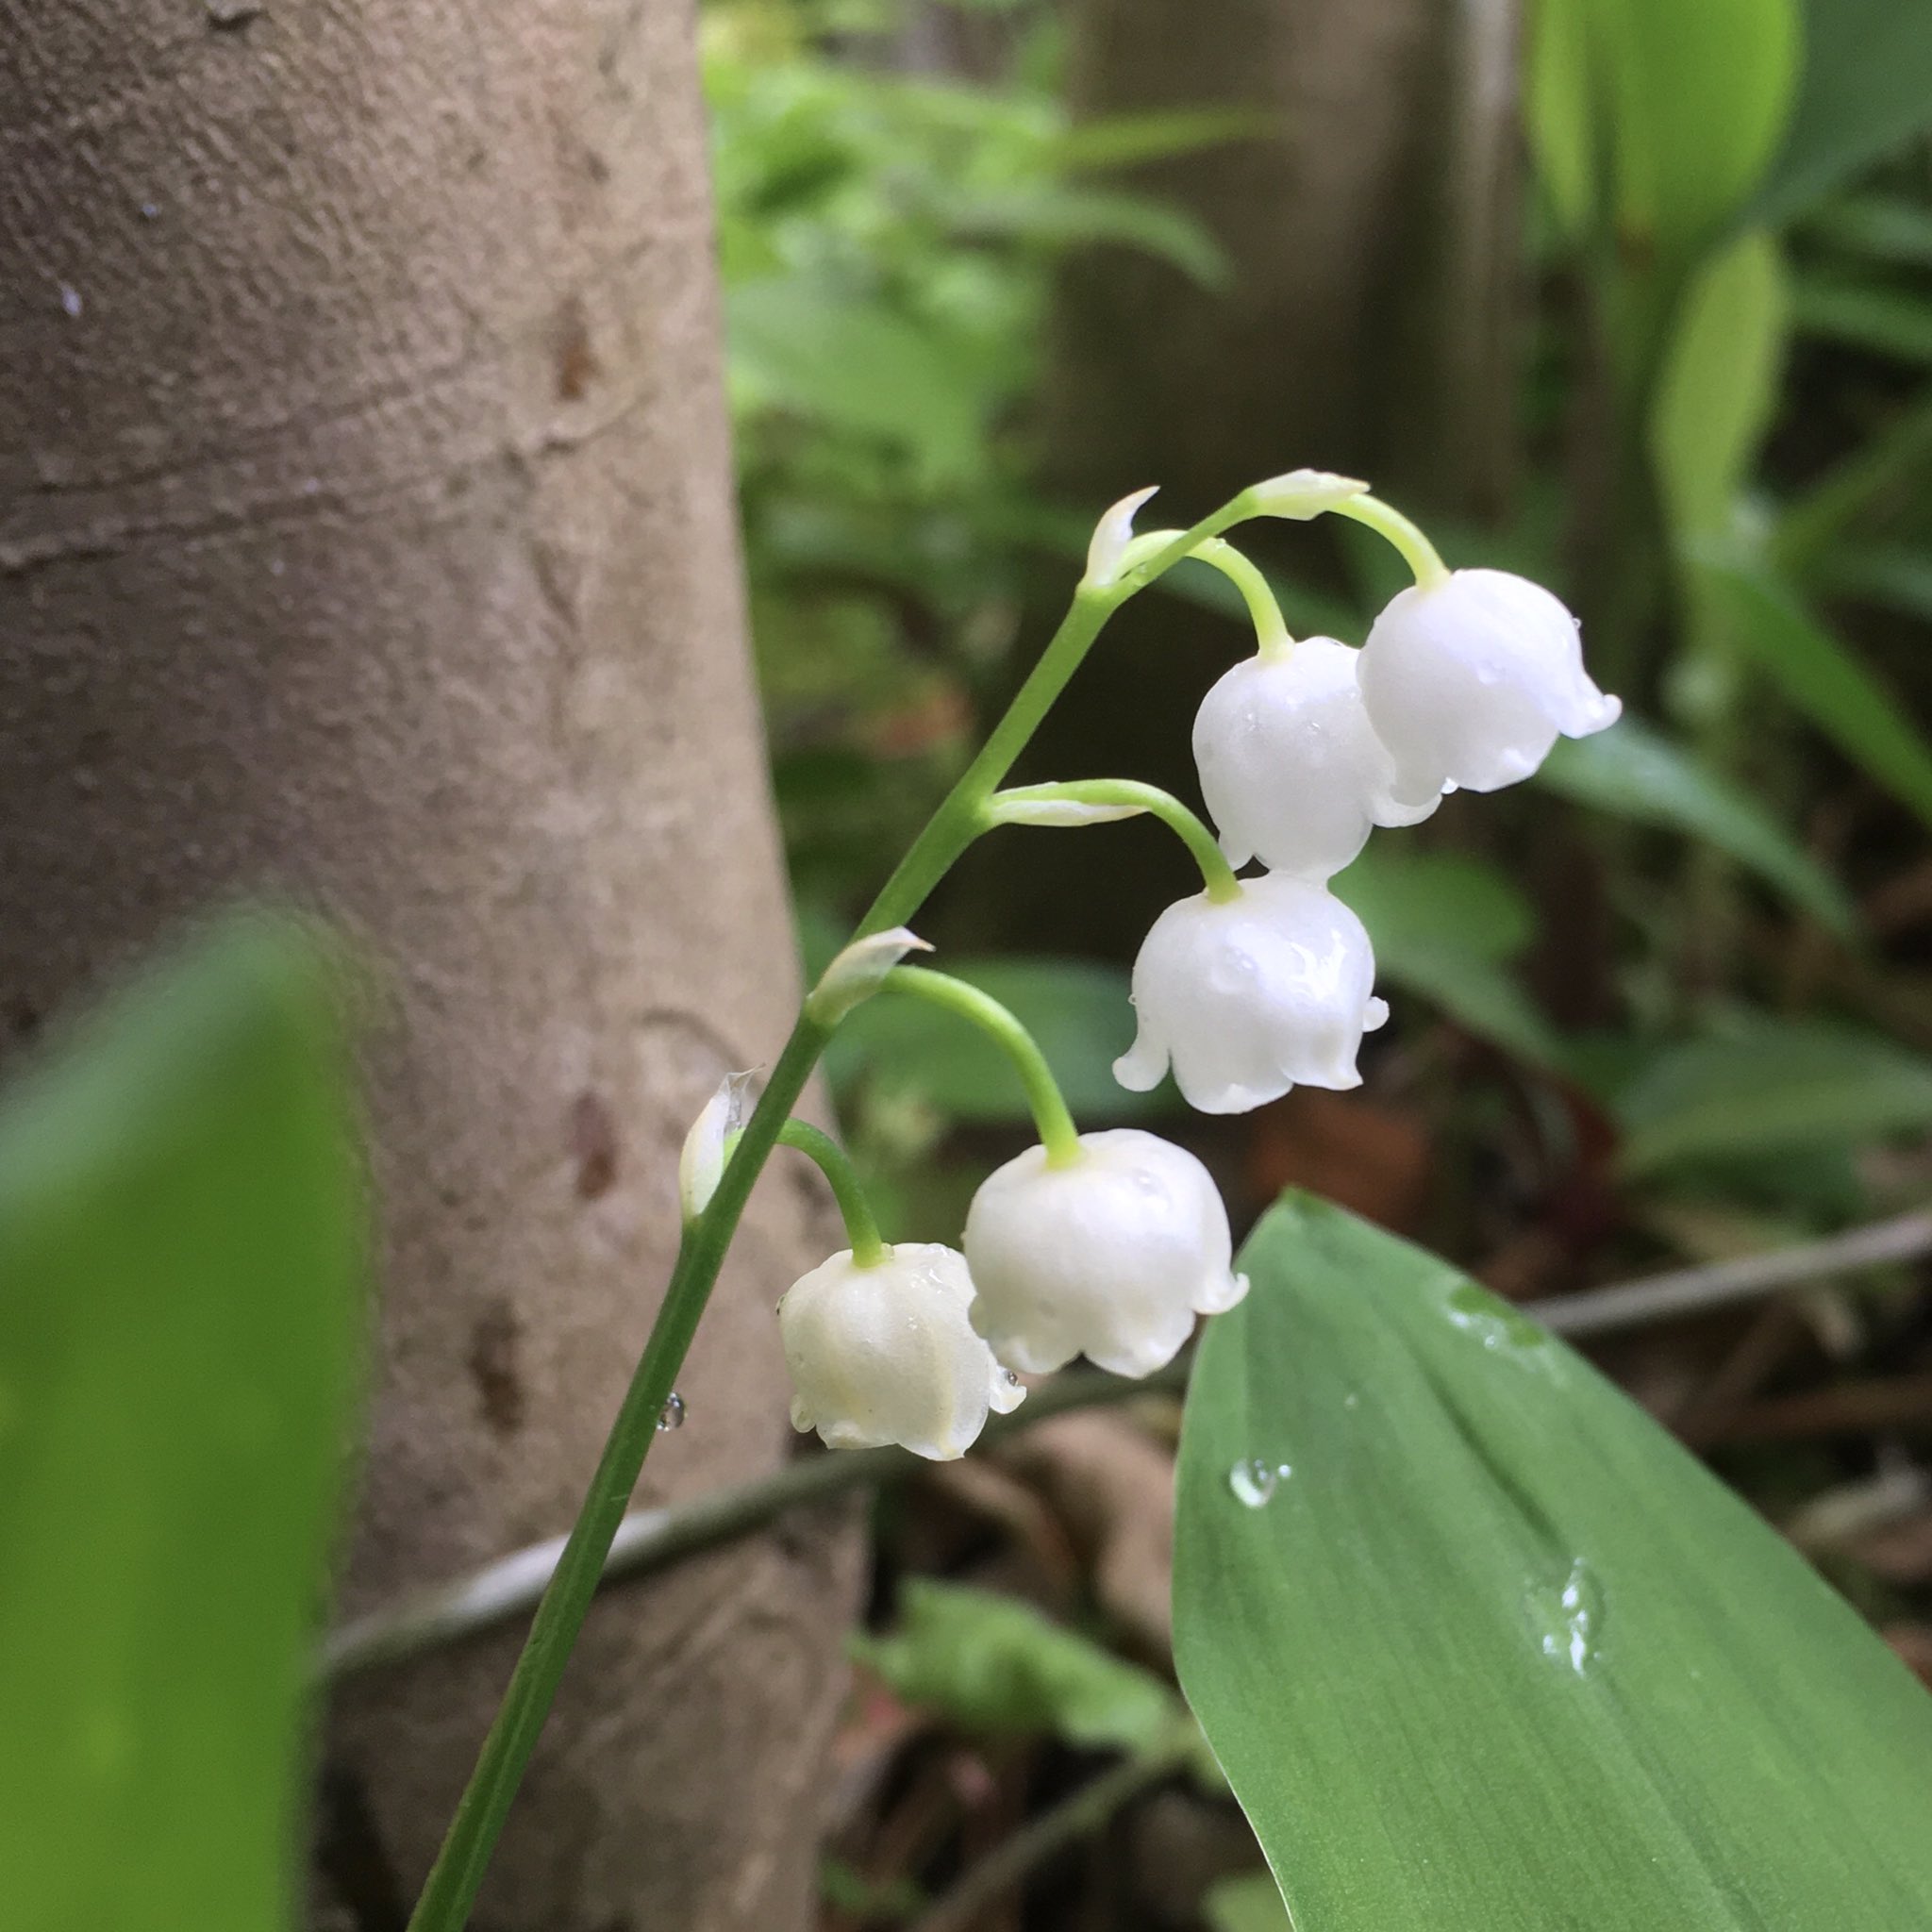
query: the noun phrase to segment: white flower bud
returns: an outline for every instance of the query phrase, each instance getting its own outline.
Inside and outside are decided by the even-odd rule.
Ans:
[[[708,1205],[723,1175],[733,1136],[744,1123],[743,1096],[753,1075],[747,1073],[728,1074],[707,1103],[688,1133],[680,1153],[678,1182],[682,1215],[686,1224],[695,1222]]]
[[[1037,1145],[996,1171],[974,1194],[962,1241],[976,1293],[970,1318],[1003,1364],[1024,1373],[1048,1373],[1080,1354],[1115,1374],[1141,1377],[1167,1364],[1190,1337],[1197,1315],[1222,1312],[1242,1298],[1248,1283],[1231,1273],[1232,1243],[1224,1207],[1204,1165],[1188,1151],[1136,1128],[1083,1134],[1078,1160],[1051,1166],[1044,1148]]]
[[[1295,644],[1288,653],[1252,657],[1235,666],[1209,690],[1194,721],[1193,743],[1203,794],[1229,862],[1239,867],[1257,856],[1269,869],[1324,882],[1357,858],[1374,826],[1413,824],[1434,810],[1439,793],[1419,806],[1403,806],[1394,797],[1395,761],[1370,724],[1357,682],[1357,651],[1335,640],[1316,636]]]
[[[793,1387],[791,1420],[801,1432],[815,1428],[827,1446],[837,1449],[897,1444],[932,1460],[958,1457],[980,1434],[990,1410],[1005,1413],[1019,1405],[1026,1391],[1000,1366],[968,1320],[974,1289],[963,1255],[940,1244],[901,1244],[890,1248],[876,1266],[859,1267],[849,1250],[841,1251],[797,1281],[779,1303],[780,1335]]]
[[[1217,903],[1204,892],[1171,906],[1157,919],[1135,961],[1131,986],[1140,1026],[1133,1047],[1113,1067],[1121,1085],[1139,1091],[1153,1089],[1170,1067],[1188,1104],[1209,1113],[1243,1112],[1283,1094],[1297,1083],[1340,1090],[1360,1084],[1355,1061],[1363,1031],[1381,1025],[1389,1009],[1372,994],[1375,961],[1367,933],[1352,911],[1320,886],[1279,873],[1242,882],[1238,897]]]
[[[1541,764],[1558,735],[1580,738],[1606,728],[1621,714],[1621,701],[1601,692],[1584,670],[1577,622],[1557,597],[1525,578],[1494,570],[1474,569],[1402,591],[1377,617],[1360,655],[1359,682],[1371,723],[1397,761],[1399,797],[1418,803],[1449,789],[1491,791],[1527,777]]]

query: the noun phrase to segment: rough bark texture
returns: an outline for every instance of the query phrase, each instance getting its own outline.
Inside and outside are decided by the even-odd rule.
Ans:
[[[517,7],[347,0],[0,0],[0,1015],[16,1034],[212,894],[272,883],[320,904],[374,941],[394,997],[370,1058],[388,1245],[378,1392],[345,1609],[465,1567],[568,1523],[648,1323],[675,1242],[674,1161],[684,1124],[721,1075],[774,1052],[794,993],[787,914],[742,637],[690,8],[652,0],[533,0]],[[814,1533],[725,1554],[597,1611],[501,1854],[476,1924],[552,1932],[785,1927],[805,1920],[815,1781],[839,1692],[838,1634],[854,1586],[851,1541]],[[500,1642],[391,1674],[335,1714],[331,1868],[354,1923],[380,1932],[425,1868],[508,1669]],[[691,1421],[652,1457],[643,1491],[661,1499],[769,1468],[789,1444],[772,1301],[825,1230],[811,1189],[778,1183],[756,1208],[683,1381]]]

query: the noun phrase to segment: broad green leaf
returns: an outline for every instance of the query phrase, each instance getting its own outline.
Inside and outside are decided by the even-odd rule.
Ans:
[[[1679,309],[1651,408],[1650,449],[1673,530],[1679,541],[1721,534],[1729,528],[1736,497],[1755,463],[1758,446],[1775,406],[1785,341],[1787,297],[1782,260],[1775,241],[1765,231],[1752,229],[1706,262],[1689,285]]]
[[[333,989],[310,941],[293,924],[237,917],[127,989],[0,1097],[0,1918],[14,1932],[266,1932],[296,1922],[309,1724],[308,1684],[344,1457],[364,1241]]]
[[[1785,129],[1796,70],[1798,33],[1796,0],[1584,0],[1592,58],[1602,76],[1598,89],[1611,106],[1617,225],[1626,243],[1682,255],[1726,221],[1757,186]]]
[[[815,285],[805,277],[777,277],[742,284],[727,296],[727,318],[734,379],[776,405],[818,418],[836,427],[892,440],[916,452],[934,472],[955,471],[971,459],[979,426],[978,402],[942,349],[913,322],[887,308]]]
[[[1676,831],[1723,850],[1834,933],[1850,937],[1858,924],[1856,908],[1841,885],[1756,800],[1711,771],[1687,750],[1636,718],[1626,715],[1615,727],[1584,740],[1560,740],[1538,775],[1540,782],[1578,803],[1627,820]]]
[[[1785,139],[1753,209],[1760,221],[1778,221],[1827,193],[1932,121],[1932,10],[1920,0],[1811,0],[1805,9],[1803,73]]]
[[[901,1589],[899,1627],[884,1637],[856,1636],[850,1645],[853,1656],[908,1703],[935,1708],[970,1729],[997,1732],[1044,1732],[1084,1748],[1109,1746],[1135,1753],[1156,1749],[1172,1736],[1183,1710],[1172,1689],[1153,1674],[1114,1656],[1013,1597],[927,1579],[911,1579]]]
[[[1334,880],[1332,890],[1362,920],[1374,946],[1379,982],[1418,995],[1470,1031],[1524,1060],[1548,1066],[1561,1063],[1561,1045],[1506,963],[1526,945],[1534,933],[1534,915],[1520,891],[1499,870],[1467,855],[1404,851],[1398,843],[1374,840],[1359,858]]]
[[[1768,575],[1747,568],[1705,561],[1694,566],[1701,583],[1727,621],[1736,639],[1765,670],[1793,706],[1836,742],[1845,755],[1932,825],[1932,745],[1911,724],[1909,707]]]
[[[1126,973],[1117,967],[1064,958],[947,958],[945,970],[988,992],[1010,1008],[1039,1041],[1076,1117],[1096,1126],[1144,1118],[1169,1104],[1163,1093],[1129,1093],[1113,1079],[1112,1064],[1132,1044],[1135,1029]],[[1007,1058],[974,1026],[925,1004],[887,993],[869,1002],[843,1022],[826,1056],[828,1073],[841,1087],[862,1076],[915,1092],[941,1114],[962,1124],[1002,1124],[1028,1119],[1024,1091]]]
[[[1270,1212],[1243,1252],[1249,1297],[1208,1326],[1191,1380],[1177,1477],[1176,1659],[1183,1688],[1280,1882],[1297,1932],[1546,1932],[1589,1926],[1592,1932],[1883,1932],[1922,1923],[1932,1890],[1932,1702],[1901,1663],[1773,1530],[1579,1357],[1438,1259],[1324,1204],[1292,1198]]]
[[[1783,1155],[1794,1150],[1861,1145],[1932,1125],[1932,1061],[1873,1034],[1825,1023],[1756,1016],[1736,1024],[1729,1030],[1673,1048],[1618,1092],[1613,1108],[1624,1133],[1620,1166],[1633,1177],[1687,1163]]]
[[[1830,596],[1859,600],[1896,610],[1924,622],[1932,622],[1932,550],[1903,545],[1843,545],[1836,546],[1824,560],[1820,571],[1821,586]]]

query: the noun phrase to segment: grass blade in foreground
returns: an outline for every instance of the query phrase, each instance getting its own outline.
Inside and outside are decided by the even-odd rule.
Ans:
[[[258,917],[228,921],[194,950],[133,986],[0,1098],[0,1918],[11,1932],[263,1932],[294,1923],[299,1884],[308,1688],[346,1434],[364,1241],[329,974],[298,926]]]
[[[1177,1660],[1184,1688],[1281,1881],[1298,1932],[1541,1932],[1697,1926],[1701,1932],[1881,1932],[1924,1922],[1932,1894],[1932,1698],[1788,1545],[1581,1358],[1441,1261],[1324,1204],[1291,1198],[1268,1215],[1243,1254],[1252,1293],[1208,1327],[1192,1378],[1180,1459],[1175,1587]]]

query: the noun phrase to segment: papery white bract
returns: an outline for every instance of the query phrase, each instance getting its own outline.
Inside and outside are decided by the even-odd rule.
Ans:
[[[727,1074],[702,1109],[688,1133],[680,1153],[678,1182],[682,1216],[687,1224],[695,1221],[708,1205],[723,1175],[734,1133],[744,1124],[743,1094],[753,1076],[749,1074]]]
[[[1118,577],[1123,558],[1133,537],[1133,519],[1141,508],[1158,492],[1158,485],[1141,489],[1115,502],[1099,519],[1090,541],[1086,571],[1082,580],[1085,586],[1101,590],[1111,586]]]
[[[912,951],[932,952],[932,946],[903,925],[863,937],[849,943],[830,961],[804,1003],[806,1017],[827,1028],[836,1025],[848,1012],[876,992],[888,974]]]
[[[1242,1112],[1282,1095],[1297,1083],[1342,1090],[1360,1084],[1356,1060],[1362,1033],[1383,1024],[1388,1008],[1373,994],[1374,961],[1368,935],[1354,913],[1322,887],[1280,873],[1242,881],[1238,896],[1218,902],[1204,892],[1168,907],[1152,927],[1133,965],[1132,994],[1140,1025],[1135,1044],[1113,1067],[1122,1086],[1149,1091],[1171,1067],[1185,1100],[1200,1111]]]
[[[1331,473],[1304,468],[1263,480],[1247,492],[1257,513],[1307,522],[1353,497],[1366,494],[1370,487],[1366,482]]]
[[[989,1411],[1008,1412],[1026,1392],[1001,1366],[968,1320],[974,1289],[963,1255],[941,1244],[898,1244],[873,1267],[859,1267],[849,1250],[841,1251],[795,1283],[779,1303],[781,1339],[793,1387],[791,1420],[800,1431],[814,1429],[835,1450],[897,1444],[931,1460],[952,1459],[965,1453],[984,1426]]]
[[[1306,638],[1287,652],[1251,657],[1236,665],[1209,690],[1195,719],[1192,741],[1203,794],[1229,861],[1238,867],[1257,856],[1268,868],[1324,882],[1357,858],[1374,826],[1413,824],[1435,809],[1440,791],[1419,806],[1404,806],[1394,798],[1395,761],[1369,721],[1357,681],[1357,651],[1335,639]]]
[[[1558,735],[1581,738],[1605,728],[1621,715],[1621,702],[1600,691],[1585,672],[1576,621],[1556,596],[1524,577],[1494,570],[1472,569],[1400,591],[1376,619],[1359,658],[1359,682],[1370,721],[1397,761],[1397,796],[1417,803],[1453,788],[1490,791],[1528,777],[1542,763]]]
[[[1248,1284],[1231,1272],[1232,1242],[1225,1210],[1206,1167],[1188,1151],[1136,1128],[1083,1134],[1077,1159],[1057,1166],[1038,1145],[998,1169],[976,1191],[962,1240],[975,1291],[971,1321],[1007,1368],[1031,1373],[1051,1372],[1080,1353],[1114,1374],[1141,1377],[1167,1364],[1190,1337],[1197,1314],[1218,1313],[1240,1301]]]

